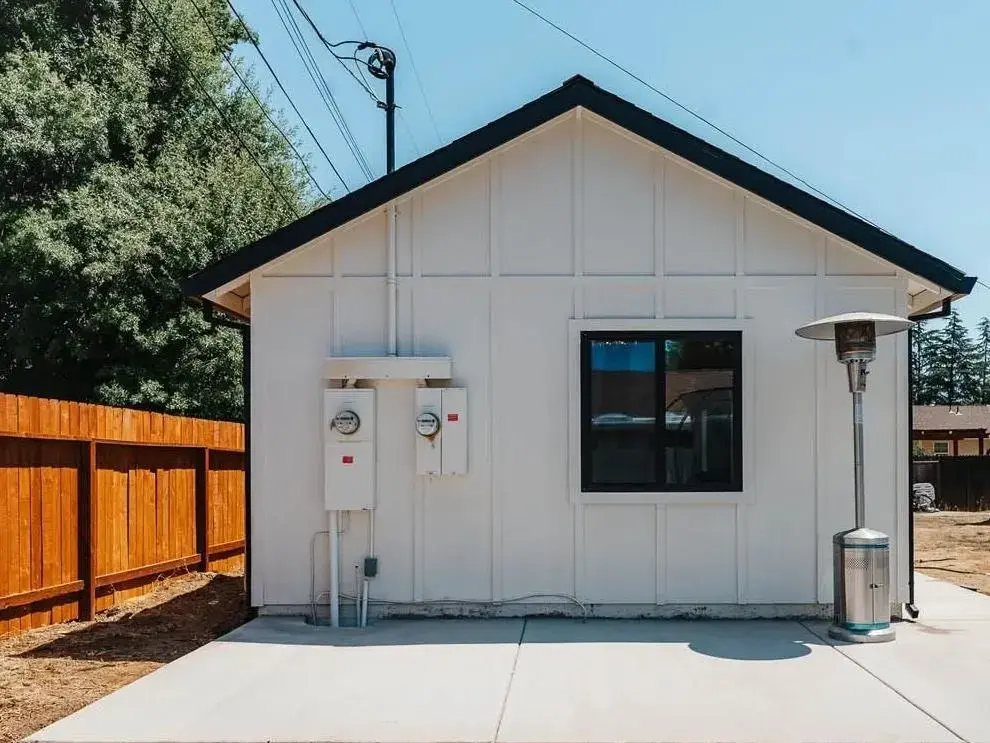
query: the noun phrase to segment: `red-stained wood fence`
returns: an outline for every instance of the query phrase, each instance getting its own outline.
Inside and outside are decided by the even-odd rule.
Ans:
[[[148,592],[158,577],[178,570],[231,571],[243,567],[245,545],[244,470],[244,425],[81,403],[0,394],[0,635],[49,624],[91,617],[119,601]]]

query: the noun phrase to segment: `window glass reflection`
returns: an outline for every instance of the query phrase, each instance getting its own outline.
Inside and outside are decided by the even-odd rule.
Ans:
[[[633,484],[654,482],[657,476],[656,415],[657,401],[656,368],[657,344],[653,341],[604,340],[591,342],[590,351],[590,427],[591,481],[596,484]]]

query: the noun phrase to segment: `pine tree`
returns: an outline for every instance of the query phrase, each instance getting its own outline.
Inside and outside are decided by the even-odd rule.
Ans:
[[[986,405],[990,403],[990,318],[984,316],[977,325],[977,340],[978,386],[977,403]]]
[[[933,346],[937,339],[936,335],[937,331],[927,326],[924,322],[917,324],[911,331],[911,366],[913,387],[912,392],[912,403],[918,405],[935,404],[935,392],[931,382],[932,370]]]
[[[927,381],[931,386],[932,401],[938,404],[951,405],[972,404],[978,397],[978,351],[969,334],[959,317],[957,311],[953,311],[944,327],[933,332],[933,341],[929,347],[930,368]]]

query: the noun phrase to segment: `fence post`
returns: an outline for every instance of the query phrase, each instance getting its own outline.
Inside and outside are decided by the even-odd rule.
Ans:
[[[197,551],[200,556],[199,569],[204,572],[209,572],[210,565],[209,554],[210,511],[209,506],[209,488],[210,450],[207,446],[199,452],[200,456],[196,469],[195,506],[196,512],[196,537]]]
[[[80,601],[80,620],[90,621],[95,617],[96,603],[96,581],[97,575],[96,560],[98,546],[97,542],[98,506],[97,487],[96,442],[91,440],[83,443],[82,450],[84,456],[79,468],[78,513],[77,532],[78,540],[78,563],[79,579],[83,581],[84,585]]]

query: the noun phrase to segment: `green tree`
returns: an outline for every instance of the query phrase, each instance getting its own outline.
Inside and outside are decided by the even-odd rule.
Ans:
[[[912,394],[912,404],[921,405],[934,404],[936,400],[936,394],[932,384],[932,378],[933,347],[937,340],[937,331],[933,330],[924,322],[920,322],[911,330],[911,355],[910,359],[913,385]]]
[[[952,311],[944,327],[933,333],[933,341],[930,346],[930,371],[928,377],[934,403],[949,405],[972,404],[978,397],[978,366],[977,361],[978,351],[956,311]]]
[[[298,162],[245,89],[234,85],[213,38],[196,9],[201,9],[228,52],[244,36],[222,0],[7,0],[0,17],[0,383],[5,389],[47,396],[141,406],[196,415],[235,417],[241,415],[240,342],[236,331],[211,327],[180,295],[179,279],[290,220],[311,202]]]
[[[977,353],[977,393],[975,402],[979,404],[990,404],[990,318],[983,317],[977,325],[977,337],[976,341]]]

